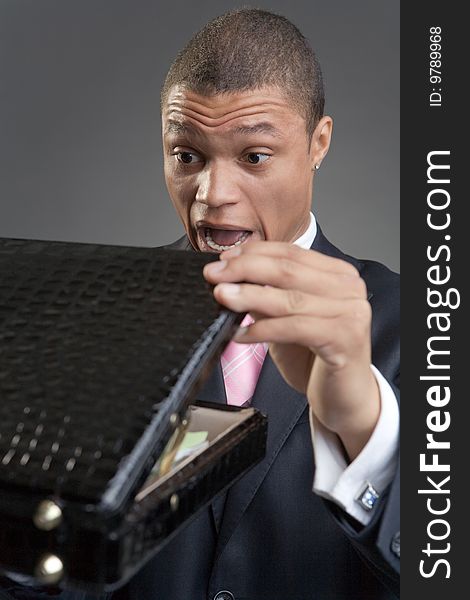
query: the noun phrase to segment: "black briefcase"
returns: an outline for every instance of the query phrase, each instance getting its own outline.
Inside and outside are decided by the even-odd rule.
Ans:
[[[221,404],[195,402],[196,394],[242,317],[218,306],[202,274],[202,267],[215,257],[193,252],[83,244],[2,239],[0,243],[0,569],[14,579],[25,576],[38,585],[85,587],[93,591],[111,591],[126,582],[180,527],[264,456],[267,426],[266,418],[253,408],[239,409]],[[192,448],[184,446],[193,433],[193,438],[206,438]]]

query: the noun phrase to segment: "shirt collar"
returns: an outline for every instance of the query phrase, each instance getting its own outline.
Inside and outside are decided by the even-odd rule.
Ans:
[[[317,225],[316,220],[312,212],[310,212],[310,222],[309,226],[305,232],[298,238],[292,243],[299,246],[305,249],[310,249],[313,243],[316,236],[317,230]]]

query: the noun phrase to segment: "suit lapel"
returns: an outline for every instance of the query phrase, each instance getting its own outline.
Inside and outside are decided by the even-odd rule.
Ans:
[[[319,225],[317,223],[317,232],[313,243],[311,249],[315,250],[332,257],[338,258],[350,263],[357,268],[359,272],[361,272],[365,264],[359,260],[344,253],[328,241],[324,235]],[[370,300],[373,296],[373,292],[368,290],[367,300]]]
[[[225,388],[220,360],[221,359],[217,359],[213,369],[212,370],[200,391],[196,394],[196,398],[200,400],[222,404],[227,404]]]
[[[253,468],[228,490],[221,523],[216,553],[216,558],[220,555],[269,470],[290,432],[307,406],[307,398],[286,384],[268,354],[263,365],[258,382],[252,404],[256,408],[268,416],[268,432],[266,454],[265,459]]]

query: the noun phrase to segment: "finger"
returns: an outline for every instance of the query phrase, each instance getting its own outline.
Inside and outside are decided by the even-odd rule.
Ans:
[[[333,339],[337,337],[338,324],[332,320],[314,316],[309,317],[287,316],[286,317],[261,319],[246,327],[240,327],[232,340],[240,343],[258,343],[293,344],[309,348],[316,353],[316,349],[324,347]]]
[[[264,318],[247,327],[239,328],[233,340],[239,343],[252,343],[263,342],[281,344],[295,344],[309,348],[326,362],[335,367],[342,367],[349,358],[361,356],[365,352],[369,352],[369,332],[367,327],[360,323],[348,322],[342,317],[338,317],[331,319],[314,316],[291,316],[276,318]]]
[[[233,258],[228,261],[220,260],[205,265],[203,273],[206,279],[211,283],[215,284],[225,282],[246,282],[286,289],[298,290],[310,294],[335,298],[365,298],[367,293],[363,279],[348,273],[334,273],[321,270],[316,270],[304,264],[294,262],[286,258],[276,258],[263,255],[254,255],[241,254],[240,256]]]
[[[258,316],[257,320],[261,317],[276,317],[292,315],[311,315],[327,318],[332,318],[343,314],[349,307],[350,300],[327,298],[306,293],[296,290],[285,290],[269,286],[265,287],[253,284],[221,283],[214,288],[214,296],[218,302],[236,312],[249,312],[253,317]],[[363,300],[351,300],[359,303]]]
[[[332,257],[314,250],[308,249],[304,249],[294,244],[290,244],[285,242],[257,241],[253,241],[221,253],[220,260],[227,260],[243,254],[250,255],[262,255],[269,256],[273,258],[286,258],[293,262],[313,267],[318,269],[335,273],[346,273],[358,276],[359,274],[356,268],[349,263],[336,257]]]

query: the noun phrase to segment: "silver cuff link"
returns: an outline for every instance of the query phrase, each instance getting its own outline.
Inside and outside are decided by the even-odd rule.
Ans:
[[[363,487],[360,490],[355,499],[365,510],[370,511],[373,509],[376,503],[380,496],[376,489],[368,482],[367,481]]]

